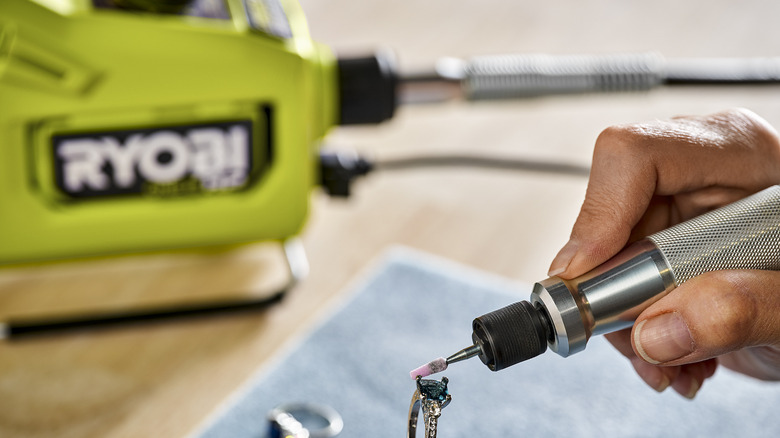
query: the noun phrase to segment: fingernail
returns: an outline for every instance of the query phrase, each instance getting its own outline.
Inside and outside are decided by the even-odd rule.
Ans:
[[[551,277],[559,274],[563,272],[568,268],[578,249],[577,243],[570,239],[558,253],[551,264],[548,274]]]
[[[682,396],[690,400],[694,399],[701,387],[702,383],[696,379],[689,375],[681,373],[675,380],[672,386],[676,392],[677,392]]]
[[[653,388],[658,392],[662,392],[670,386],[671,382],[669,378],[665,374],[661,373],[661,380],[657,386]]]
[[[650,319],[641,321],[634,329],[634,342],[637,352],[643,359],[652,364],[665,363],[682,357],[692,352],[694,348],[694,343],[689,330],[679,313],[672,312],[659,315]]]
[[[694,379],[691,381],[691,385],[689,390],[687,394],[683,395],[687,398],[693,400],[701,386],[699,382]]]
[[[630,360],[635,370],[642,380],[649,386],[658,392],[662,392],[670,386],[671,382],[669,378],[659,367],[650,364],[639,358],[635,357]]]

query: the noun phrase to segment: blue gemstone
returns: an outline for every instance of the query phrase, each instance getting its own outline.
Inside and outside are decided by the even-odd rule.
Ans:
[[[441,402],[445,401],[446,397],[448,393],[447,383],[434,380],[430,380],[422,379],[418,381],[418,386],[420,393],[430,400],[437,400]]]

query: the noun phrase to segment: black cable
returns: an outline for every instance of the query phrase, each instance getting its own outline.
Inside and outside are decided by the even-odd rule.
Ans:
[[[580,177],[588,177],[590,171],[589,167],[577,164],[537,160],[500,157],[480,155],[451,154],[445,155],[417,155],[403,158],[381,159],[372,162],[353,153],[339,152],[320,152],[320,183],[326,193],[334,197],[349,197],[352,182],[357,178],[376,170],[385,171],[412,170],[422,168],[466,167],[502,170],[548,173]]]
[[[749,85],[776,84],[780,83],[780,58],[766,57],[768,58],[732,58],[672,59],[668,61],[665,67],[664,83],[668,85]]]
[[[483,155],[450,154],[446,155],[419,155],[410,157],[383,159],[373,162],[373,168],[380,171],[385,169],[390,171],[436,167],[470,167],[490,169],[535,172],[558,174],[585,177],[589,177],[590,167],[582,165],[539,160],[499,157],[492,157]]]

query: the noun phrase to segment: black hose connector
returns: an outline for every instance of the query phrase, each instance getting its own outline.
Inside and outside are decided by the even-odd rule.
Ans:
[[[325,152],[320,152],[320,184],[328,195],[335,197],[349,197],[352,183],[356,178],[368,174],[373,168],[372,163],[365,159],[353,153]]]
[[[482,352],[479,356],[483,363],[493,371],[497,371],[537,356],[546,351],[550,328],[547,315],[543,309],[534,307],[529,301],[521,301],[476,318],[473,322],[473,331],[472,338],[475,344],[480,346]]]
[[[340,125],[380,123],[393,117],[397,105],[396,90],[398,78],[392,53],[381,52],[372,56],[356,58],[338,59],[339,90],[340,104]]]

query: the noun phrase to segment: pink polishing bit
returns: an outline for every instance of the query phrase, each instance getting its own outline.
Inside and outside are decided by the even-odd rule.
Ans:
[[[482,354],[482,347],[476,344],[459,351],[446,359],[442,357],[436,359],[426,364],[415,369],[410,372],[410,377],[415,380],[418,376],[425,377],[446,370],[449,364],[461,361],[473,357],[478,356]]]
[[[416,379],[417,376],[424,377],[446,370],[448,365],[446,358],[441,357],[434,360],[411,371],[410,375],[412,379]]]

